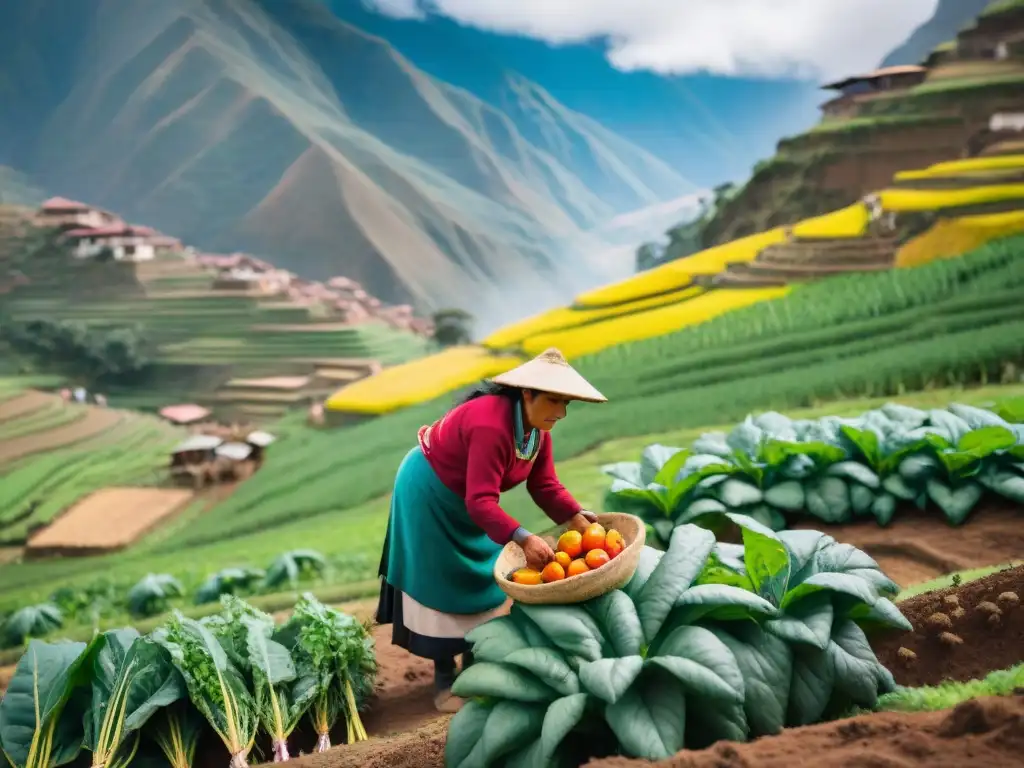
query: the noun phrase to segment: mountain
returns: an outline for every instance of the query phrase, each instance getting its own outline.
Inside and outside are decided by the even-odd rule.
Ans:
[[[936,46],[955,38],[958,31],[970,23],[990,4],[993,0],[940,0],[932,17],[916,29],[905,42],[888,54],[878,66],[883,67],[920,64]]]
[[[563,106],[536,84],[509,72],[500,109],[419,70],[385,41],[342,21],[318,0],[76,0],[36,0],[0,7],[0,160],[48,192],[105,206],[134,221],[155,226],[207,250],[247,250],[314,280],[345,273],[388,302],[411,301],[425,309],[454,305],[471,311],[503,301],[510,286],[528,290],[530,307],[517,304],[513,316],[550,305],[608,277],[598,258],[577,246],[589,232],[619,214],[640,210],[695,191],[674,169],[590,119]]]

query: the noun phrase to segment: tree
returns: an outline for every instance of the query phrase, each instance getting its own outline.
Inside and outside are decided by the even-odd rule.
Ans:
[[[434,314],[432,320],[434,325],[433,340],[443,347],[454,346],[472,342],[471,328],[473,321],[472,315],[460,309],[443,309]]]

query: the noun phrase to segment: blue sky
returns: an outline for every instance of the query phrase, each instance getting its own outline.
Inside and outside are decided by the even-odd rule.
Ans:
[[[778,138],[805,130],[817,120],[817,106],[828,97],[819,87],[824,78],[869,69],[933,13],[937,0],[692,0],[336,0],[327,0],[337,15],[389,41],[421,69],[497,104],[504,70],[512,70],[543,86],[565,105],[589,116],[680,168],[686,176],[701,186],[745,178],[755,161],[771,155]]]

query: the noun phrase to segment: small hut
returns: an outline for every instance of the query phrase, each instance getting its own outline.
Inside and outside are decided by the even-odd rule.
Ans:
[[[170,472],[173,479],[189,478],[195,481],[202,473],[206,465],[215,458],[215,450],[223,444],[223,440],[219,437],[199,434],[191,436],[173,449],[171,455]]]
[[[178,405],[168,406],[159,411],[160,416],[174,424],[183,425],[193,424],[202,420],[210,415],[210,411],[204,407],[194,404],[182,404]]]
[[[246,439],[246,443],[252,448],[250,458],[258,467],[262,462],[264,457],[265,449],[271,444],[276,441],[276,437],[268,432],[258,430],[249,433]]]

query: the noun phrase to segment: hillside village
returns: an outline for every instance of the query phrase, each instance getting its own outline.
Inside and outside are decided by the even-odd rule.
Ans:
[[[356,282],[340,275],[323,282],[307,280],[251,255],[205,253],[151,227],[127,222],[117,214],[83,202],[53,196],[35,210],[0,205],[0,309],[14,321],[76,322],[97,330],[136,326],[151,349],[152,371],[142,385],[97,384],[109,391],[112,405],[163,412],[169,420],[181,423],[174,414],[197,412],[220,419],[265,420],[297,407],[314,407],[342,383],[375,373],[383,366],[424,350],[430,343],[433,326],[407,305],[387,306]]]

